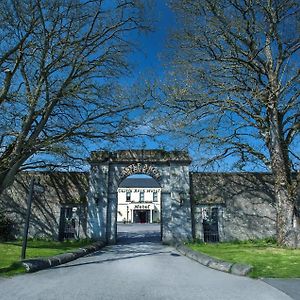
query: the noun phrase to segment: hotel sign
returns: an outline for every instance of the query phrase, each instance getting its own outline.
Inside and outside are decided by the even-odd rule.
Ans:
[[[121,177],[127,177],[134,174],[145,174],[149,175],[155,179],[157,180],[160,179],[161,175],[158,169],[150,165],[146,164],[138,163],[134,163],[136,164],[132,164],[124,168],[123,169],[121,173]]]
[[[154,205],[150,205],[149,203],[149,205],[145,204],[146,205],[142,204],[136,204],[138,205],[134,205],[134,210],[146,210],[153,209],[154,207]]]
[[[158,193],[162,190],[159,188],[153,188],[149,189],[148,187],[148,189],[144,188],[118,188],[118,190],[117,191],[121,193],[129,192],[136,193],[142,192],[149,193],[154,193],[154,192]]]

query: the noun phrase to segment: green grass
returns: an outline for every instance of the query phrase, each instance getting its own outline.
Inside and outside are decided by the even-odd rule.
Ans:
[[[51,256],[71,251],[91,243],[91,240],[70,241],[60,242],[55,241],[39,240],[29,240],[27,246],[26,255],[26,259],[30,258]],[[20,259],[22,245],[22,241],[13,241],[9,242],[0,242],[0,276],[10,276],[26,272],[25,269],[21,264]]]
[[[199,243],[187,244],[192,249],[201,252],[222,260],[235,263],[245,263],[253,266],[253,270],[249,275],[254,278],[264,277],[265,278],[300,278],[300,249],[290,249],[277,246],[274,241],[266,240],[264,241],[234,242],[232,243]]]

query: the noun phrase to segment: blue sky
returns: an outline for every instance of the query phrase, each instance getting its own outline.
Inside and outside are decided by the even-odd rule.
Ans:
[[[135,80],[141,78],[150,73],[154,73],[158,77],[162,76],[163,72],[163,66],[160,57],[166,45],[166,42],[169,31],[176,26],[176,22],[174,14],[168,7],[166,1],[154,0],[151,2],[153,6],[153,11],[150,12],[150,16],[154,17],[153,24],[154,30],[150,32],[145,32],[137,33],[132,37],[138,48],[129,58],[134,67],[133,72],[126,80],[134,81]]]
[[[138,48],[129,56],[129,60],[133,68],[133,72],[121,78],[120,83],[125,86],[130,86],[135,83],[144,81],[148,79],[164,79],[164,62],[163,56],[165,51],[167,51],[167,41],[169,33],[177,26],[175,16],[166,3],[168,1],[152,0],[153,10],[149,13],[154,17],[153,24],[153,31],[149,32],[141,32],[133,34],[130,36]],[[126,149],[139,149],[144,148],[148,149],[163,148],[167,150],[181,150],[182,140],[180,140],[175,136],[169,137],[171,136],[160,135],[155,139],[144,137],[137,137],[133,139],[126,140],[122,139],[119,143],[105,143],[100,145],[109,150]],[[204,153],[199,151],[198,145],[190,146],[188,150],[195,164],[195,169],[200,160],[204,158]],[[228,158],[228,167],[222,164],[222,171],[230,170],[230,166],[234,159]],[[89,150],[98,150],[97,145],[93,144]]]
[[[136,82],[142,82],[148,78],[151,79],[163,79],[164,75],[164,68],[162,56],[166,49],[167,38],[170,31],[177,26],[174,14],[168,7],[166,3],[168,1],[152,0],[153,7],[153,11],[151,12],[155,19],[153,24],[155,29],[151,32],[143,33],[135,33],[131,37],[137,46],[137,50],[132,53],[129,57],[129,61],[133,64],[133,72],[121,78],[120,83],[125,86],[130,86]],[[106,148],[113,150],[120,149],[137,149],[146,148],[146,149],[161,148],[162,144],[166,150],[180,149],[182,141],[174,137],[159,136],[161,143],[160,143],[150,138],[142,138],[138,137],[133,140],[122,140],[121,143],[115,144],[107,144]],[[195,145],[189,145],[189,152],[191,156],[195,160],[203,158],[205,154]],[[236,160],[233,158],[228,158],[226,163],[221,164],[221,171],[227,171],[232,169],[232,163]],[[98,150],[97,145],[94,144],[89,150]],[[257,169],[249,169],[251,172],[252,170],[261,171],[266,169],[255,167]]]
[[[137,33],[132,37],[139,48],[129,57],[130,61],[133,65],[133,73],[128,76],[121,79],[121,83],[126,86],[132,84],[137,81],[141,81],[149,79],[163,79],[165,70],[164,67],[164,58],[162,57],[167,49],[167,41],[169,33],[177,26],[175,16],[166,3],[168,1],[152,0],[153,7],[154,23],[154,30],[146,33]],[[137,137],[136,139],[124,140],[116,146],[116,149],[139,149],[143,148],[150,149],[160,148],[163,146],[164,149],[169,150],[181,149],[182,141],[175,136],[174,135],[171,139],[170,136],[160,135],[155,139],[144,137],[143,138]],[[203,159],[204,153],[199,154],[198,147],[189,147],[188,151],[194,161],[195,165],[199,164],[199,160]],[[222,170],[227,170],[227,167],[223,163]],[[232,159],[229,159],[229,165],[231,165]]]
[[[131,33],[130,37],[137,47],[133,53],[129,55],[129,61],[132,66],[132,73],[130,73],[126,76],[121,77],[119,81],[125,88],[130,87],[137,82],[141,83],[149,79],[163,79],[164,73],[163,59],[161,57],[166,49],[166,43],[169,32],[172,28],[176,27],[176,22],[174,14],[167,6],[166,1],[152,0],[151,3],[153,11],[148,14],[153,17],[153,31],[145,32],[139,32]],[[159,144],[152,139],[146,138],[135,138],[133,147],[132,140],[128,141],[124,140],[115,147],[117,148],[140,148],[146,146],[146,148],[159,148]],[[96,150],[95,145],[91,145],[91,150]],[[164,141],[165,137],[161,135],[160,140]],[[164,145],[168,148],[168,142]],[[169,145],[172,149],[174,145]],[[108,148],[112,145],[108,144]]]

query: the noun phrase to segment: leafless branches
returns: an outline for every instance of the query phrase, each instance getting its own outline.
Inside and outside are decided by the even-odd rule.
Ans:
[[[175,1],[170,1],[182,25],[182,30],[176,30],[171,37],[172,61],[178,80],[174,82],[174,78],[171,74],[172,86],[176,88],[176,93],[168,93],[170,98],[166,106],[174,112],[194,116],[194,118],[188,118],[187,126],[192,124],[196,127],[207,128],[206,132],[200,137],[202,141],[213,142],[215,136],[219,145],[228,145],[228,150],[239,144],[252,144],[251,150],[247,147],[234,153],[247,152],[252,155],[258,151],[263,155],[254,155],[261,159],[267,166],[271,166],[271,153],[267,152],[273,148],[272,124],[276,123],[280,132],[283,148],[290,148],[299,136],[299,63],[297,58],[300,50],[299,27],[299,2],[290,0],[282,1],[205,1]],[[222,116],[213,128],[214,135],[207,133],[213,131],[209,115],[213,120],[216,115]],[[260,149],[263,142],[267,147]],[[252,151],[256,144],[260,147]],[[271,120],[276,117],[277,121]]]
[[[71,0],[64,1],[60,0],[51,1],[33,0],[10,0],[0,3],[0,71],[0,109],[1,113],[0,128],[0,191],[11,183],[17,171],[33,154],[40,153],[65,154],[75,149],[91,138],[102,140],[108,139],[112,140],[128,130],[128,112],[143,105],[124,95],[114,79],[131,71],[127,61],[127,56],[132,51],[133,45],[129,37],[129,32],[150,28],[144,18],[144,4],[139,1],[105,1],[93,0],[89,1]]]
[[[171,4],[182,26],[174,32],[171,38],[171,55],[177,79],[171,78],[169,85],[176,87],[176,96],[170,92],[164,109],[181,116],[181,131],[189,137],[197,137],[198,142],[212,150],[213,157],[208,162],[223,160],[231,156],[243,166],[254,160],[260,161],[273,172],[275,183],[275,192],[278,202],[278,214],[279,242],[283,244],[287,233],[292,226],[294,198],[291,173],[299,162],[300,121],[299,110],[300,105],[299,94],[300,75],[299,70],[300,38],[300,4],[298,0],[271,1],[205,0],[198,1],[186,0],[182,1],[172,0]]]

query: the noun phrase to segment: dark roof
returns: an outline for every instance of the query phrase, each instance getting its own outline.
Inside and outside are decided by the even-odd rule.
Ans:
[[[126,178],[126,179],[122,181],[119,187],[130,188],[160,188],[160,186],[157,182],[157,181],[151,178]]]

